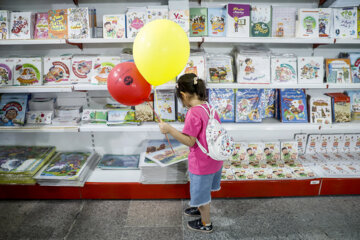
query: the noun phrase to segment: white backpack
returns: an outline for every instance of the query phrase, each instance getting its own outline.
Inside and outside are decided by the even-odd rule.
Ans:
[[[202,146],[200,142],[196,138],[196,142],[202,151],[204,153],[209,156],[214,160],[223,161],[228,160],[232,156],[234,149],[234,142],[232,138],[228,134],[226,130],[222,127],[220,123],[215,117],[216,109],[209,107],[211,106],[207,103],[210,113],[206,108],[201,105],[200,106],[205,110],[209,117],[209,120],[206,129],[206,139],[208,146],[208,151]]]

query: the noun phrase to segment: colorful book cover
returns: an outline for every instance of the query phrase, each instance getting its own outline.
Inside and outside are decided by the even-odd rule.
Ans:
[[[357,38],[360,38],[360,7],[357,7],[357,34],[358,32]]]
[[[319,84],[323,83],[324,77],[324,58],[322,57],[298,57],[298,82],[300,83],[304,83]]]
[[[48,21],[48,13],[36,13],[35,16],[35,24],[34,35],[34,39],[47,39],[48,37],[49,26]]]
[[[188,36],[189,34],[190,25],[189,16],[189,9],[170,9],[169,12],[169,19],[180,25],[183,29]]]
[[[10,17],[10,26],[11,30],[10,35],[10,39],[31,39],[33,34],[32,29],[33,31],[33,25],[34,21],[33,16],[31,12],[11,12]]]
[[[198,76],[198,78],[205,80],[206,79],[205,62],[205,57],[202,55],[190,55],[190,56],[187,63],[185,67],[182,71],[178,76],[178,78],[184,74],[191,73],[193,73]]]
[[[328,148],[328,145],[330,141],[331,137],[330,135],[321,135],[320,138],[320,142],[317,146],[317,152],[320,153],[326,153]]]
[[[114,67],[118,64],[120,64],[120,57],[113,56],[113,57],[108,56],[104,57],[105,56],[101,57],[95,57],[93,61],[93,68],[92,72],[91,83],[94,84],[102,85],[107,84],[107,79],[109,74]]]
[[[252,5],[251,8],[251,37],[271,37],[271,35],[272,29],[271,31],[272,23],[272,10],[271,6]]]
[[[61,57],[46,57],[42,60],[44,60],[44,85],[59,84],[69,84],[70,80],[71,58],[70,56],[65,56]]]
[[[348,134],[344,134],[344,144],[342,149],[341,152],[346,153],[352,152],[351,151],[351,142],[354,141],[354,137],[352,135]]]
[[[37,85],[35,86],[42,85],[43,81],[43,77],[42,58],[38,57],[34,57],[36,58],[19,58],[15,60],[16,62],[14,73],[14,85],[17,86],[19,85],[24,86]]]
[[[246,155],[247,143],[243,142],[238,142],[236,143],[235,144],[235,148],[232,156],[230,159],[232,167],[237,168],[239,168],[243,166],[243,165],[247,165],[249,164],[248,161],[246,163]]]
[[[207,77],[208,75],[207,82],[210,83],[230,83],[234,82],[234,76],[232,68],[232,58],[231,56],[223,55],[209,55],[206,62],[206,66],[208,70]]]
[[[15,59],[9,58],[0,58],[0,86],[9,86],[13,85],[13,79],[15,63]]]
[[[321,135],[316,134],[313,134],[309,135],[306,147],[306,154],[312,154],[317,153],[317,150],[319,147]]]
[[[283,122],[296,123],[301,123],[308,122],[307,107],[306,95],[302,89],[281,89],[280,91],[281,105],[281,121]]]
[[[298,151],[299,155],[301,155],[305,154],[307,142],[307,139],[308,135],[306,134],[295,134],[295,141],[297,141],[298,145]]]
[[[347,7],[345,8],[333,8],[334,16],[334,35],[332,35],[336,38],[357,38],[357,8],[355,7]]]
[[[262,95],[264,90],[262,89],[237,89],[236,94],[236,122],[261,122],[263,117],[261,113],[260,105],[262,101],[261,96]]]
[[[221,180],[224,181],[231,181],[235,180],[235,176],[232,170],[230,169],[223,169],[222,171]]]
[[[103,38],[108,39],[124,39],[126,36],[126,27],[125,14],[120,14],[116,15],[103,15]]]
[[[265,142],[264,145],[264,156],[267,164],[273,167],[277,167],[280,159],[280,142]]]
[[[298,149],[297,142],[295,141],[285,141],[281,142],[281,160],[285,162],[284,163],[290,166],[294,166],[295,165],[298,158]]]
[[[275,89],[263,89],[263,92],[265,100],[263,117],[266,118],[274,118],[275,116],[275,105],[276,97],[275,99],[276,91]]]
[[[260,165],[264,159],[264,151],[263,153],[264,147],[264,143],[259,142],[257,143],[248,143],[246,150],[246,152],[245,161],[249,163],[249,165],[253,167],[258,168],[260,167]]]
[[[179,162],[188,160],[188,156],[190,152],[189,147],[181,144],[182,145],[177,146],[173,146],[174,153],[171,149],[165,149],[154,152],[147,154],[146,155],[146,159],[147,158],[163,167],[169,166],[173,164],[179,163]]]
[[[351,111],[352,115],[352,120],[360,120],[360,91],[355,90],[351,90],[346,92],[347,94],[350,98]]]
[[[154,95],[155,94],[151,93],[149,99],[145,101],[145,102],[135,106],[135,118],[137,121],[144,122],[154,121],[154,115],[153,111],[154,103]],[[150,103],[151,107],[149,105]]]
[[[71,39],[86,39],[90,38],[90,31],[89,16],[89,12],[88,8],[69,8],[68,11],[68,38]]]
[[[293,173],[295,176],[295,178],[315,178],[315,174],[311,168],[305,167],[294,167],[296,168],[292,168]]]
[[[342,93],[327,93],[326,95],[330,96],[332,100],[332,107],[333,111],[332,114],[332,118],[333,122],[350,122],[351,120],[351,111],[350,98],[346,95]]]
[[[295,37],[296,13],[297,9],[292,7],[287,7],[273,6],[272,9],[272,36],[275,37],[281,37],[290,38]]]
[[[126,20],[127,22],[126,27],[127,25],[127,30],[126,35],[127,33],[127,38],[135,38],[137,34],[140,30],[146,23],[146,13],[147,11],[145,7],[142,7],[138,8],[128,8],[126,15]]]
[[[226,8],[222,7],[224,8],[208,8],[208,35],[209,37],[218,36],[226,36]]]
[[[198,37],[207,36],[208,31],[207,20],[208,22],[207,15],[207,8],[190,8],[190,37]]]
[[[67,39],[68,37],[68,10],[66,9],[59,9],[57,10],[49,10],[48,14],[49,32],[48,31],[49,38],[54,39]]]
[[[330,83],[350,83],[352,82],[351,75],[351,68],[350,59],[344,59],[338,58],[340,59],[326,59],[326,74],[327,82]]]
[[[250,35],[250,12],[251,6],[247,4],[235,4],[229,3],[227,6],[227,37],[249,37]]]
[[[155,111],[163,121],[166,121],[171,122],[176,120],[175,113],[175,95],[174,91],[170,90],[158,90],[157,93],[157,103],[155,98]],[[158,121],[158,120],[155,115],[155,120]]]
[[[292,84],[297,83],[297,58],[295,57],[277,56],[279,57],[273,56],[271,59],[271,81],[274,83],[285,84],[287,83]]]
[[[329,147],[327,152],[334,153],[340,152],[343,146],[344,142],[344,135],[342,134],[334,134],[336,135],[331,135],[331,138],[329,140],[328,147]]]
[[[298,36],[302,38],[318,38],[319,36],[319,10],[317,9],[299,9],[298,15],[299,17],[299,22],[298,24],[299,28],[298,32]]]
[[[323,124],[331,124],[332,122],[332,107],[331,98],[328,96],[318,94],[320,95],[310,95],[309,103],[309,107],[310,123]]]
[[[135,122],[135,110],[129,109],[118,109],[114,110],[109,110],[107,114],[107,124],[110,125],[124,124],[127,123]]]
[[[118,170],[125,169],[138,169],[140,155],[121,155],[105,154],[98,164],[98,168],[105,169],[114,169]]]
[[[169,13],[168,6],[148,6],[147,9],[147,22],[149,22],[160,19],[168,19],[169,17]]]
[[[332,17],[332,8],[319,8],[319,37],[330,37],[331,35]]]
[[[356,52],[352,53],[349,53],[349,55],[351,66],[351,71],[352,83],[360,83],[360,52],[356,53]]]
[[[177,109],[176,113],[177,117],[177,121],[181,122],[185,122],[185,117],[187,113],[188,109],[188,108],[185,107],[182,102],[178,97],[177,99]]]
[[[0,40],[9,39],[10,37],[9,22],[10,24],[10,15],[9,11],[5,10],[0,10]]]
[[[209,89],[209,104],[214,107],[219,115],[221,122],[233,122],[235,121],[234,110],[235,94],[233,89]]]
[[[93,70],[93,62],[94,58],[90,56],[73,56],[72,61],[71,73],[70,78],[72,83],[91,83],[91,78]]]
[[[238,72],[237,81],[239,83],[249,84],[254,83],[270,83],[270,56],[266,55],[256,54],[252,54],[240,53],[237,57],[236,61],[237,61]]]
[[[0,100],[0,126],[20,126],[24,125],[25,121],[25,114],[27,110],[28,96],[28,94],[2,94]]]
[[[350,152],[359,152],[360,148],[360,134],[351,134]]]

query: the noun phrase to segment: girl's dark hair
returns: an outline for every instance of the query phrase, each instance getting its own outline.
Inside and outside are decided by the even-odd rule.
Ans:
[[[180,77],[177,82],[176,93],[177,97],[181,99],[182,101],[182,97],[180,93],[181,92],[188,93],[192,95],[196,94],[201,101],[206,101],[207,99],[206,88],[205,81],[201,79],[197,78],[197,75],[193,73],[188,73],[190,74],[185,74]]]

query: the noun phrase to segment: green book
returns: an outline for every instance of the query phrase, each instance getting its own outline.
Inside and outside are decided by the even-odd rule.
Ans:
[[[271,37],[271,32],[272,32],[271,28],[272,24],[272,10],[271,6],[252,5],[251,8],[251,37]]]
[[[208,29],[207,22],[207,8],[190,8],[190,37],[200,37],[207,36]]]

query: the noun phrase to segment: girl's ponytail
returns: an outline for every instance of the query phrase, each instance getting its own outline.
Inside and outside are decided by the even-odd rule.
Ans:
[[[206,101],[207,97],[206,96],[206,86],[204,80],[200,79],[197,79],[197,84],[195,85],[196,93],[199,99],[199,100]]]
[[[192,95],[196,94],[201,101],[206,101],[207,99],[206,88],[205,81],[201,79],[200,79],[193,73],[188,73],[190,74],[185,74],[181,76],[178,80],[176,87],[176,93],[177,97],[181,99],[181,95],[180,92],[188,93]]]

